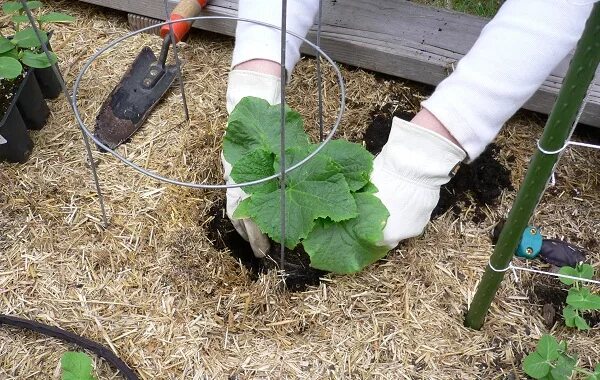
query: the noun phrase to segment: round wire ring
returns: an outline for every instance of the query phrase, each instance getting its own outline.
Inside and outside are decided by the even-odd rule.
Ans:
[[[95,144],[111,154],[122,162],[140,173],[163,182],[171,184],[193,188],[218,189],[234,188],[260,184],[280,177],[281,172],[257,180],[236,184],[224,184],[220,185],[200,183],[185,182],[165,177],[143,168],[127,159],[117,152],[107,147],[92,134],[83,121],[77,105],[79,85],[83,77],[93,62],[102,54],[128,38],[155,28],[179,22],[202,20],[232,20],[253,23],[282,31],[280,27],[259,21],[231,16],[198,16],[178,20],[168,21],[146,27],[127,34],[113,41],[90,57],[81,70],[74,83],[72,99],[72,104],[77,122],[86,136],[93,140]],[[285,174],[295,170],[319,153],[332,138],[339,127],[345,106],[345,89],[342,75],[338,67],[330,57],[317,46],[305,38],[291,31],[285,33],[300,39],[314,49],[331,64],[337,77],[340,90],[340,107],[335,121],[331,130],[324,140],[320,143],[315,150],[302,160],[286,169]]]

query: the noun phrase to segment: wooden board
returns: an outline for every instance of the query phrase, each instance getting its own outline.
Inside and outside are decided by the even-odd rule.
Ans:
[[[324,0],[321,42],[322,48],[335,61],[435,86],[451,73],[453,66],[473,45],[481,30],[488,20],[474,16],[423,6],[400,0]],[[568,66],[569,55],[551,74],[540,88],[523,107],[527,109],[548,114],[552,107]],[[157,19],[165,20],[164,0],[79,0]],[[581,122],[589,125],[600,126],[600,78],[596,78],[590,93],[588,104],[581,118]],[[237,16],[237,0],[212,0],[202,15],[214,15]],[[227,20],[202,20],[193,25],[198,28],[228,35],[234,35],[235,21]],[[314,27],[309,33],[308,39],[314,42],[316,31]],[[176,5],[177,0],[168,0],[170,10]],[[303,47],[304,54],[315,54],[310,49]]]

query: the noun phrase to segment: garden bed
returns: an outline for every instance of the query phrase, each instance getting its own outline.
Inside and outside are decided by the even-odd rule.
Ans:
[[[548,330],[542,311],[547,300],[533,297],[535,289],[560,282],[523,273],[518,284],[507,278],[481,331],[468,330],[462,325],[464,312],[491,253],[490,230],[508,211],[523,175],[545,119],[534,113],[519,113],[503,130],[485,168],[497,167],[497,196],[489,203],[478,203],[476,194],[469,191],[432,221],[422,237],[406,241],[383,260],[354,276],[323,275],[320,283],[299,292],[283,291],[275,271],[253,276],[226,245],[219,246],[214,226],[223,223],[223,191],[195,190],[161,184],[129,170],[108,155],[95,151],[111,224],[104,231],[80,132],[64,99],[58,98],[52,101],[48,127],[37,133],[37,147],[28,166],[0,165],[0,312],[30,318],[75,332],[108,345],[145,379],[202,378],[259,379],[308,378],[358,378],[499,379],[521,377],[520,360],[534,348],[540,335]],[[229,38],[195,33],[181,49],[192,121],[184,122],[178,88],[173,90],[154,112],[141,132],[119,150],[133,161],[169,176],[194,181],[222,182],[219,153],[226,120],[225,81],[233,44]],[[546,236],[564,238],[591,251],[589,260],[597,266],[600,258],[597,242],[600,229],[600,155],[592,150],[567,150],[557,171],[558,184],[544,196],[534,220]],[[344,66],[348,103],[339,136],[360,142],[378,115],[415,112],[430,89]],[[89,54],[126,32],[126,15],[107,13],[100,8],[53,1],[52,8],[76,15],[76,24],[57,26],[52,44],[60,52],[60,65],[69,87]],[[73,347],[37,335],[0,327],[0,379],[51,378],[62,352]],[[154,36],[138,36],[94,64],[81,86],[80,106],[84,120],[91,126],[98,109],[133,58],[146,43],[158,50],[161,41]],[[313,60],[305,59],[298,65],[289,88],[290,104],[304,116],[311,133],[315,136],[317,100],[316,89]],[[557,319],[552,334],[566,340],[582,361],[599,362],[598,327],[584,334],[563,327]],[[326,69],[325,120],[330,124],[335,112],[337,93],[331,72]],[[99,379],[117,378],[107,365],[97,359]],[[595,138],[578,134],[577,139]]]

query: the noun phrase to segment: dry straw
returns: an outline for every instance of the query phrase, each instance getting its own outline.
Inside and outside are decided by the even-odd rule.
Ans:
[[[547,329],[542,314],[541,290],[559,286],[557,281],[524,274],[520,283],[505,281],[482,331],[472,331],[462,326],[463,315],[491,252],[489,230],[509,209],[514,192],[504,192],[498,204],[482,211],[486,219],[475,224],[473,207],[466,204],[458,217],[449,212],[432,222],[422,237],[407,241],[383,261],[354,276],[327,276],[322,284],[302,293],[281,292],[276,275],[261,276],[255,283],[226,250],[217,251],[207,237],[212,207],[223,200],[223,192],[192,190],[160,184],[131,171],[108,156],[95,151],[112,225],[106,230],[100,227],[98,206],[81,138],[68,104],[61,98],[50,103],[52,113],[47,128],[32,134],[37,147],[29,163],[21,165],[0,164],[0,312],[25,317],[73,331],[111,347],[145,379],[501,379],[521,376],[520,361]],[[134,140],[121,148],[132,160],[167,175],[191,181],[220,181],[219,149],[226,120],[225,88],[232,47],[231,39],[197,32],[181,49],[192,120],[184,124],[177,89],[159,106]],[[570,149],[565,155],[557,172],[558,185],[543,198],[534,220],[549,236],[565,238],[594,252],[589,260],[597,267],[600,260],[597,237],[600,231],[600,186],[598,180],[599,155],[595,151]],[[52,41],[69,86],[85,60],[98,48],[127,32],[126,15],[75,2],[55,1],[50,7],[75,14],[78,22],[57,27]],[[359,69],[343,68],[349,98],[340,136],[360,141],[374,109],[387,103],[413,111],[426,93],[407,83],[379,77]],[[2,327],[0,331],[0,379],[56,379],[60,353],[73,347],[37,335]],[[144,34],[95,63],[82,88],[80,108],[90,126],[101,104],[138,51],[147,43],[158,49],[161,40]],[[512,183],[519,185],[544,121],[540,116],[524,112],[511,120],[496,142],[502,147],[499,160],[512,169]],[[299,64],[289,89],[289,104],[304,114],[313,135],[317,132],[317,103],[314,61],[306,59]],[[551,332],[568,341],[584,365],[600,361],[598,328],[582,334],[563,328],[559,320]],[[337,105],[334,76],[325,71],[325,121],[330,123]],[[119,378],[103,363],[95,358],[99,379]]]

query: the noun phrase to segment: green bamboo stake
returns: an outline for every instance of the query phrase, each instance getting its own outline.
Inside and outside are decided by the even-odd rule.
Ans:
[[[561,88],[538,145],[547,153],[537,150],[532,159],[521,188],[518,193],[490,260],[465,318],[465,326],[476,329],[481,328],[489,308],[518,246],[521,236],[531,217],[544,191],[560,153],[570,136],[572,126],[600,61],[600,3],[596,3],[587,22],[582,36],[578,44]]]

